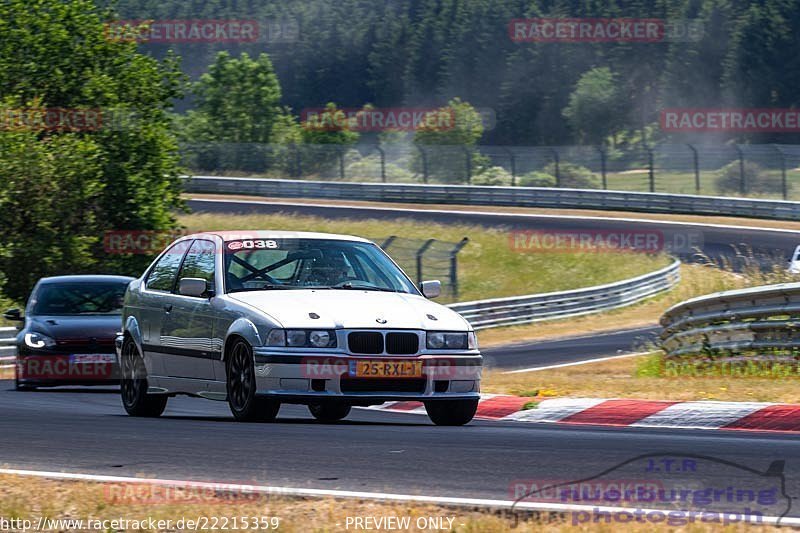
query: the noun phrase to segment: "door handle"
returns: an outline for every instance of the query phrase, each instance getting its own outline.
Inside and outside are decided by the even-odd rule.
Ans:
[[[172,304],[165,304],[164,306],[164,310],[167,312],[169,312],[172,310],[173,306]]]

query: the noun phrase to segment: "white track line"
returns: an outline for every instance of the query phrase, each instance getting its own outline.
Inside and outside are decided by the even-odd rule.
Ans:
[[[525,373],[546,370],[567,367],[582,365],[586,364],[618,359],[627,358],[645,355],[652,353],[652,351],[642,352],[612,356],[581,361],[560,364],[545,366],[528,368],[502,372],[502,374],[510,374]]]
[[[675,509],[648,509],[567,504],[524,501],[517,503],[511,500],[448,497],[353,491],[347,491],[226,483],[221,483],[143,478],[73,473],[10,469],[2,468],[0,474],[14,475],[41,478],[109,483],[145,484],[171,487],[205,489],[221,492],[251,493],[291,497],[326,497],[347,499],[421,503],[460,507],[479,507],[533,511],[615,513],[641,510],[644,514],[675,512]],[[765,516],[758,523],[763,524],[800,525],[800,518],[785,518]]]
[[[749,230],[791,234],[800,236],[800,230],[795,230],[780,228],[770,228],[740,225],[731,225],[711,223],[688,222],[641,218],[605,217],[599,216],[536,214],[532,213],[513,213],[489,211],[467,211],[440,209],[417,209],[397,207],[347,205],[318,203],[284,202],[230,199],[211,199],[190,197],[190,201],[214,203],[251,204],[264,204],[273,206],[304,207],[318,207],[340,209],[365,209],[381,211],[396,211],[412,213],[429,213],[459,215],[485,215],[501,217],[512,217],[562,219],[599,221],[634,222],[678,226],[686,226],[727,229],[732,230]],[[683,216],[716,216],[714,215],[689,215]]]

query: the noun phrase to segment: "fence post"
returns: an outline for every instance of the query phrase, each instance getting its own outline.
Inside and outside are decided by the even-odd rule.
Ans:
[[[461,147],[465,154],[465,163],[467,175],[467,184],[471,184],[472,170],[472,164],[471,155],[468,147],[466,145]]]
[[[653,152],[651,148],[645,145],[645,149],[648,155],[648,170],[649,188],[649,192],[655,192],[655,187],[654,164],[654,157]]]
[[[429,247],[434,243],[436,239],[429,239],[416,251],[416,259],[417,281],[418,286],[421,286],[423,274],[423,256]]]
[[[396,240],[397,236],[393,235],[387,238],[380,246],[385,252],[391,244]]]
[[[295,143],[291,143],[290,148],[294,156],[295,167],[294,170],[295,177],[299,179],[302,178],[302,174],[301,159],[299,149]]]
[[[691,144],[687,143],[687,147],[692,151],[693,155],[693,165],[695,177],[695,190],[697,195],[700,195],[701,187],[699,168],[699,157],[698,150]]]
[[[516,158],[514,153],[511,149],[504,147],[501,148],[508,153],[510,161],[511,185],[512,187],[516,185]]]
[[[746,194],[747,186],[746,181],[744,165],[744,155],[743,151],[740,146],[736,143],[735,147],[738,154],[739,161],[740,179],[740,194],[744,197]]]
[[[344,149],[341,147],[337,147],[338,156],[339,162],[339,170],[340,178],[343,182],[346,178],[345,177],[344,152]]]
[[[427,184],[428,182],[428,173],[427,154],[421,145],[415,144],[414,145],[419,151],[421,155],[422,160],[423,172],[423,182]]]
[[[465,236],[450,252],[450,280],[451,290],[453,298],[457,300],[459,296],[458,284],[457,261],[457,256],[460,251],[470,240]]]
[[[380,155],[381,179],[384,184],[386,181],[386,156],[385,152],[380,145],[376,145],[376,148]]]
[[[778,154],[780,160],[781,174],[781,178],[782,196],[783,200],[788,200],[788,189],[786,169],[786,164],[785,155],[781,149],[779,145],[773,145]]]
[[[553,156],[554,167],[555,173],[556,183],[556,187],[561,187],[560,166],[560,159],[558,151],[554,148],[551,148],[550,150]]]
[[[600,155],[601,169],[602,186],[603,190],[608,190],[607,181],[607,161],[606,156],[607,158],[606,152],[602,146],[598,146],[597,149]]]

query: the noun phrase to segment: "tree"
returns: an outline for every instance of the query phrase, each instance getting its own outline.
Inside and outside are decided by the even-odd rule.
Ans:
[[[617,81],[609,68],[602,67],[592,69],[582,75],[569,99],[569,104],[563,111],[563,115],[571,126],[577,133],[581,141],[593,144],[600,144],[623,126],[624,105]]]
[[[183,207],[177,147],[166,111],[181,93],[182,78],[176,61],[169,56],[161,62],[137,52],[136,44],[107,38],[104,23],[112,17],[88,0],[9,0],[0,4],[0,89],[2,118],[26,116],[38,119],[0,124],[0,209],[5,215],[0,222],[0,266],[5,294],[22,301],[38,276],[89,271],[139,274],[149,257],[110,255],[103,251],[103,232],[120,229],[165,230],[176,227],[174,209]],[[94,116],[92,127],[78,123],[43,126],[39,119],[56,108],[76,116]]]

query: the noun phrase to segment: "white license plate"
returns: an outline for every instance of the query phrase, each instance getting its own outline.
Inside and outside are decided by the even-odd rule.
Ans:
[[[87,364],[115,363],[116,359],[115,354],[72,354],[70,357],[70,363]]]

